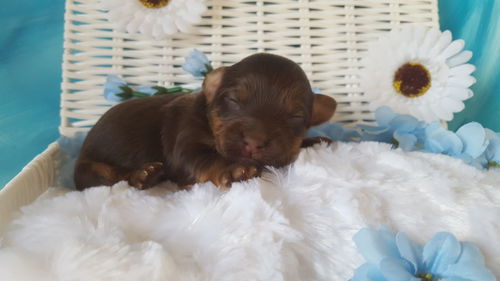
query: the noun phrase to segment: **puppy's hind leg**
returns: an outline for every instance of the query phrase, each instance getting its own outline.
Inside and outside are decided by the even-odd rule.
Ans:
[[[154,162],[146,164],[137,169],[131,171],[112,166],[105,163],[89,160],[82,160],[77,163],[75,171],[75,185],[78,190],[82,190],[89,187],[104,185],[109,186],[114,184],[122,180],[126,180],[131,185],[139,189],[147,189],[161,182],[164,177],[163,162]]]
[[[82,190],[91,187],[104,185],[108,186],[113,184],[119,181],[124,179],[121,172],[116,168],[104,163],[90,160],[82,160],[82,159],[77,162],[75,169],[74,177],[75,183],[77,190]]]
[[[165,175],[164,170],[164,166],[162,162],[150,162],[152,163],[147,163],[140,168],[129,173],[127,177],[129,184],[139,189],[146,189],[154,186],[159,183],[163,180]]]

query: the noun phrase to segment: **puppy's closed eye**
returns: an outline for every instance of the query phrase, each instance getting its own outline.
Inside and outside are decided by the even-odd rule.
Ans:
[[[293,123],[300,123],[304,122],[305,118],[304,114],[302,113],[294,113],[289,115],[288,120]]]
[[[296,130],[299,130],[307,125],[305,119],[305,115],[302,113],[293,113],[288,116],[288,124],[293,128]]]
[[[241,107],[241,103],[238,99],[229,96],[224,99],[227,106],[230,110],[239,110]]]

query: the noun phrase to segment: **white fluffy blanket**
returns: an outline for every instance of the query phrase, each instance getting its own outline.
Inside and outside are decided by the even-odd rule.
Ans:
[[[363,227],[377,227],[382,223],[397,231],[405,232],[411,239],[423,243],[438,231],[450,231],[459,239],[473,242],[483,251],[488,267],[500,278],[500,172],[483,172],[447,156],[391,150],[389,145],[378,143],[339,143],[328,147],[322,145],[304,150],[293,166],[238,185],[229,190],[219,190],[209,183],[196,186],[191,190],[174,192],[169,184],[147,191],[138,191],[121,182],[112,187],[99,187],[80,192],[47,195],[22,210],[22,215],[11,226],[0,245],[0,280],[72,281],[77,280],[127,281],[194,280],[234,281],[241,280],[348,280],[363,260],[352,241],[352,236]]]

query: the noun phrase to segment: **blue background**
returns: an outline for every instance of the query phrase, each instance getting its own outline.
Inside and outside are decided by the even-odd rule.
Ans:
[[[0,15],[0,189],[32,159],[41,152],[52,142],[58,138],[59,110],[59,102],[63,38],[64,0],[21,0],[17,1],[3,1]],[[473,87],[476,96],[466,102],[466,111],[458,114],[449,126],[453,129],[468,121],[477,121],[496,131],[500,131],[500,77],[497,73],[500,69],[500,1],[490,0],[439,0],[441,29],[451,29],[454,39],[463,38],[466,42],[466,48],[474,52],[472,63],[477,66],[476,77],[478,81]]]

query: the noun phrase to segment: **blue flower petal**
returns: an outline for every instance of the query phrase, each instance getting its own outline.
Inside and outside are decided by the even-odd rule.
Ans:
[[[412,269],[410,264],[401,259],[392,258],[388,257],[383,259],[380,263],[380,270],[384,276],[388,281],[420,281],[420,279],[416,278],[414,274],[410,272]]]
[[[123,80],[123,79],[116,75],[110,74],[106,76],[106,81],[105,85],[115,85],[113,86],[119,85],[123,85],[127,83]]]
[[[61,135],[58,140],[58,143],[60,147],[61,152],[62,152],[67,155],[68,155],[72,158],[76,158],[78,155],[80,151],[82,145],[86,137],[87,133],[88,132],[76,132],[72,138]]]
[[[440,281],[471,281],[470,279],[466,279],[458,277],[447,277],[438,279]]]
[[[193,59],[198,61],[204,64],[209,64],[210,62],[204,53],[196,49],[193,49],[190,54]]]
[[[359,124],[356,126],[362,130],[361,137],[361,139],[365,141],[372,141],[385,142],[390,143],[392,139],[393,131],[388,127],[378,126],[374,126],[362,124]]]
[[[402,258],[406,259],[413,267],[410,271],[415,276],[419,271],[419,270],[423,268],[423,258],[422,254],[423,248],[422,246],[408,239],[404,233],[398,232],[396,235],[396,244],[398,248],[400,254]]]
[[[494,161],[498,163],[500,163],[500,134],[493,131],[489,129],[485,129],[486,137],[488,139],[489,143],[487,148],[485,152],[487,161]]]
[[[378,268],[378,267],[372,264],[366,263],[355,270],[354,275],[350,281],[387,281],[387,280],[382,274]]]
[[[482,154],[480,157],[476,158],[472,158],[470,155],[466,154],[461,154],[463,155],[459,155],[457,158],[462,160],[463,161],[467,164],[472,166],[478,169],[484,169],[486,166],[487,168],[488,161],[486,158],[485,154]]]
[[[344,128],[344,134],[342,138],[343,141],[356,141],[360,139],[361,137],[360,133],[357,130],[353,129],[348,129]]]
[[[336,123],[325,123],[320,125],[310,128],[307,136],[310,137],[319,137],[317,136],[327,137],[334,141],[353,141],[361,136],[356,130],[343,128],[342,124]]]
[[[380,126],[388,127],[391,120],[393,120],[397,115],[392,109],[386,106],[382,106],[382,107],[377,108],[375,112],[375,118],[377,122]]]
[[[424,269],[426,273],[431,273],[436,275],[440,275],[445,272],[448,267],[452,264],[456,263],[461,253],[461,245],[453,235],[445,232],[441,232],[433,236],[431,240],[425,245],[423,251],[423,255]]]
[[[193,49],[188,55],[185,59],[186,61],[182,68],[196,77],[202,77],[208,72],[207,65],[210,65],[211,63],[208,59],[203,52],[201,52],[196,49]]]
[[[406,132],[410,132],[415,130],[419,124],[418,120],[412,116],[408,115],[400,115],[395,117],[390,121],[389,122],[389,126],[395,130],[397,131]]]
[[[485,129],[479,123],[475,122],[471,122],[464,125],[457,130],[456,134],[462,141],[464,145],[464,153],[466,153],[472,157],[475,158],[479,157],[485,150],[488,145],[488,141],[486,137]]]
[[[399,147],[406,151],[406,152],[411,151],[415,148],[417,142],[417,138],[415,135],[406,133],[401,133],[397,131],[393,133],[393,137],[398,141]]]
[[[398,251],[395,241],[395,234],[391,232],[385,227],[381,227],[378,231],[366,228],[363,229],[354,235],[353,239],[359,251],[364,257],[367,262],[377,265],[381,262],[381,260],[387,257],[393,257],[398,258],[400,257]]]
[[[452,156],[456,157],[460,156],[463,149],[463,144],[460,138],[455,134],[441,127],[440,123],[431,123],[426,129],[426,135],[424,143],[424,151],[435,153],[441,153],[448,154]]]
[[[452,277],[456,278],[458,277],[467,280],[496,281],[495,276],[486,268],[484,263],[484,259],[480,251],[472,243],[463,242],[461,244],[462,248],[462,252],[456,264],[451,265],[443,272],[443,276],[447,278]]]
[[[309,129],[307,137],[316,137],[321,136],[326,137],[327,128],[329,123],[323,123],[323,124],[316,126],[312,127]]]
[[[117,96],[117,94],[121,93],[123,91],[119,87],[126,85],[126,82],[118,76],[111,74],[107,76],[106,81],[104,85],[104,92],[103,94],[106,100],[114,102],[118,102],[123,100],[122,97]]]
[[[105,89],[103,94],[106,100],[113,102],[119,102],[123,100],[123,98],[116,95],[119,93],[119,92],[107,89]]]
[[[324,131],[326,136],[335,141],[337,141],[341,140],[343,133],[343,129],[341,125],[336,123],[326,123],[324,127]]]
[[[311,90],[314,94],[321,94],[322,92],[320,88],[316,87],[312,87]]]
[[[357,124],[356,126],[361,129],[365,132],[371,134],[379,134],[385,132],[386,132],[390,129],[388,127],[376,126],[369,125],[363,124]]]
[[[142,85],[138,87],[137,90],[139,92],[151,95],[153,95],[158,91],[154,89],[150,86]]]

